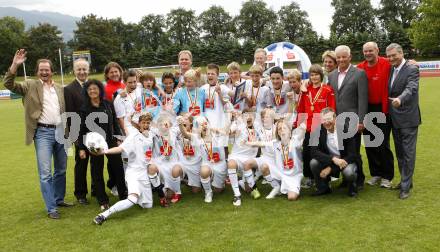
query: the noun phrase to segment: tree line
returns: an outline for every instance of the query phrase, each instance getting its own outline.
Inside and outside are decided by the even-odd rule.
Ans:
[[[300,8],[299,4],[293,1],[276,12],[260,0],[248,0],[242,3],[239,14],[235,17],[225,11],[223,7],[214,5],[197,16],[194,10],[181,8],[174,9],[165,15],[148,14],[137,23],[124,23],[121,18],[108,19],[91,14],[84,16],[77,23],[77,28],[74,32],[74,38],[66,43],[61,39],[61,31],[55,26],[44,23],[26,30],[23,21],[10,17],[0,18],[0,71],[6,71],[11,59],[17,48],[27,48],[29,52],[27,63],[28,68],[33,71],[36,59],[45,57],[54,61],[55,66],[59,67],[58,48],[61,48],[65,55],[70,55],[75,50],[90,50],[92,57],[92,68],[96,71],[100,72],[108,61],[115,61],[127,68],[132,67],[176,64],[176,54],[181,50],[186,49],[193,51],[193,65],[204,65],[211,62],[226,64],[232,61],[252,63],[253,59],[253,51],[259,47],[264,47],[274,42],[289,41],[300,46],[306,51],[313,62],[320,62],[321,53],[340,44],[345,44],[351,47],[354,60],[362,60],[362,44],[367,41],[376,41],[382,50],[391,42],[399,42],[411,56],[435,57],[440,55],[440,0],[381,0],[378,8],[374,8],[369,0],[332,0],[331,4],[334,11],[330,27],[330,38],[325,38],[314,30],[308,18],[315,13],[308,13]],[[64,57],[64,66],[71,67],[70,57]]]

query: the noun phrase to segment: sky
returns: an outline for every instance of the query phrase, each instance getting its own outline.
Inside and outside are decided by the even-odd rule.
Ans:
[[[109,0],[105,1],[81,0],[4,0],[0,0],[0,7],[14,7],[25,10],[52,11],[79,17],[92,13],[102,17],[111,18],[121,17],[126,22],[139,22],[143,16],[150,14],[167,14],[171,9],[175,9],[181,7],[194,10],[197,15],[207,9],[212,5],[218,5],[222,7],[233,16],[238,15],[241,7],[242,0],[176,0],[142,1],[128,0],[120,1]],[[305,10],[308,14],[314,30],[326,37],[330,35],[329,27],[332,22],[333,9],[331,6],[331,0],[294,0],[300,5],[301,9]],[[293,0],[264,0],[269,8],[278,11],[281,6],[290,4]],[[373,7],[377,7],[380,0],[371,0]]]

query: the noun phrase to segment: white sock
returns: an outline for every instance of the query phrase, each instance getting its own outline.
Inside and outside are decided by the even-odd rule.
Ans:
[[[106,218],[115,213],[128,209],[133,206],[137,202],[137,198],[135,196],[129,195],[127,199],[119,201],[101,214],[103,216]]]
[[[228,174],[230,181],[232,189],[234,193],[234,196],[241,196],[238,183],[238,178],[237,173],[235,169],[228,169]]]
[[[270,174],[266,176],[264,176],[265,180],[269,182],[273,188],[279,187],[280,186],[279,182],[275,179],[272,178]]]
[[[174,191],[177,194],[181,194],[181,187],[180,189],[181,179],[179,175],[178,177],[174,178],[173,176],[171,180],[172,181],[170,185],[171,188],[170,189]]]
[[[212,191],[211,185],[211,181],[210,177],[206,178],[201,178],[201,182],[202,186],[205,191],[205,193],[213,192]]]
[[[150,181],[154,189],[155,188],[157,187],[160,186],[160,179],[158,175],[158,173],[156,173],[153,175],[148,174],[149,178]]]
[[[255,182],[252,170],[246,170],[248,171],[244,171],[243,175],[246,182],[247,182],[249,187],[253,189],[255,185]]]

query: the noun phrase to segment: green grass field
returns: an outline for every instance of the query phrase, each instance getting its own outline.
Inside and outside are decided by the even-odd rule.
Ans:
[[[437,157],[440,137],[439,78],[424,78],[420,84],[421,109],[423,123],[419,131],[418,148],[414,187],[410,198],[404,201],[398,199],[398,192],[366,185],[356,198],[347,198],[345,190],[336,190],[332,195],[316,198],[310,196],[311,190],[302,191],[302,198],[296,202],[288,202],[284,196],[269,201],[265,199],[253,200],[248,195],[244,196],[241,208],[234,208],[231,203],[232,193],[230,187],[221,195],[214,195],[213,204],[203,203],[203,193],[193,195],[184,186],[182,202],[167,209],[156,206],[146,211],[136,207],[113,216],[101,226],[92,225],[92,219],[99,211],[99,207],[93,197],[89,206],[78,205],[68,209],[60,209],[62,220],[51,220],[47,218],[39,186],[35,156],[33,146],[24,146],[24,122],[23,109],[20,100],[0,101],[1,136],[0,192],[1,196],[0,213],[0,251],[111,251],[115,250],[142,251],[330,251],[439,251],[440,217],[439,213],[440,173]],[[68,165],[66,201],[73,202],[73,170],[74,160],[70,156]],[[262,185],[260,190],[264,196],[270,191],[269,186]],[[399,179],[399,174],[396,166],[395,184]],[[115,203],[118,199],[111,197],[111,204]],[[364,169],[368,175],[368,168],[364,165]],[[364,164],[368,163],[364,155]]]

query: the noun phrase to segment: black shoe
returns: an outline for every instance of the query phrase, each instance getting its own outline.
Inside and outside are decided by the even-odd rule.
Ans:
[[[355,182],[354,182],[349,185],[348,194],[349,197],[355,197],[357,195],[358,189],[358,188]]]
[[[73,203],[69,203],[64,201],[57,203],[57,206],[62,207],[71,207],[75,205]]]
[[[89,204],[89,200],[88,202],[87,198],[79,198],[78,201],[79,204],[82,205],[88,205]]]
[[[55,211],[55,212],[48,213],[48,218],[53,219],[60,219],[60,215],[59,213]]]
[[[102,225],[102,223],[106,221],[106,218],[105,217],[101,215],[97,215],[94,219],[93,222],[98,225]]]
[[[320,196],[332,193],[332,192],[331,188],[329,188],[322,190],[318,190],[313,193],[312,192],[312,196]]]
[[[403,200],[408,198],[410,195],[409,191],[400,191],[399,198]]]

